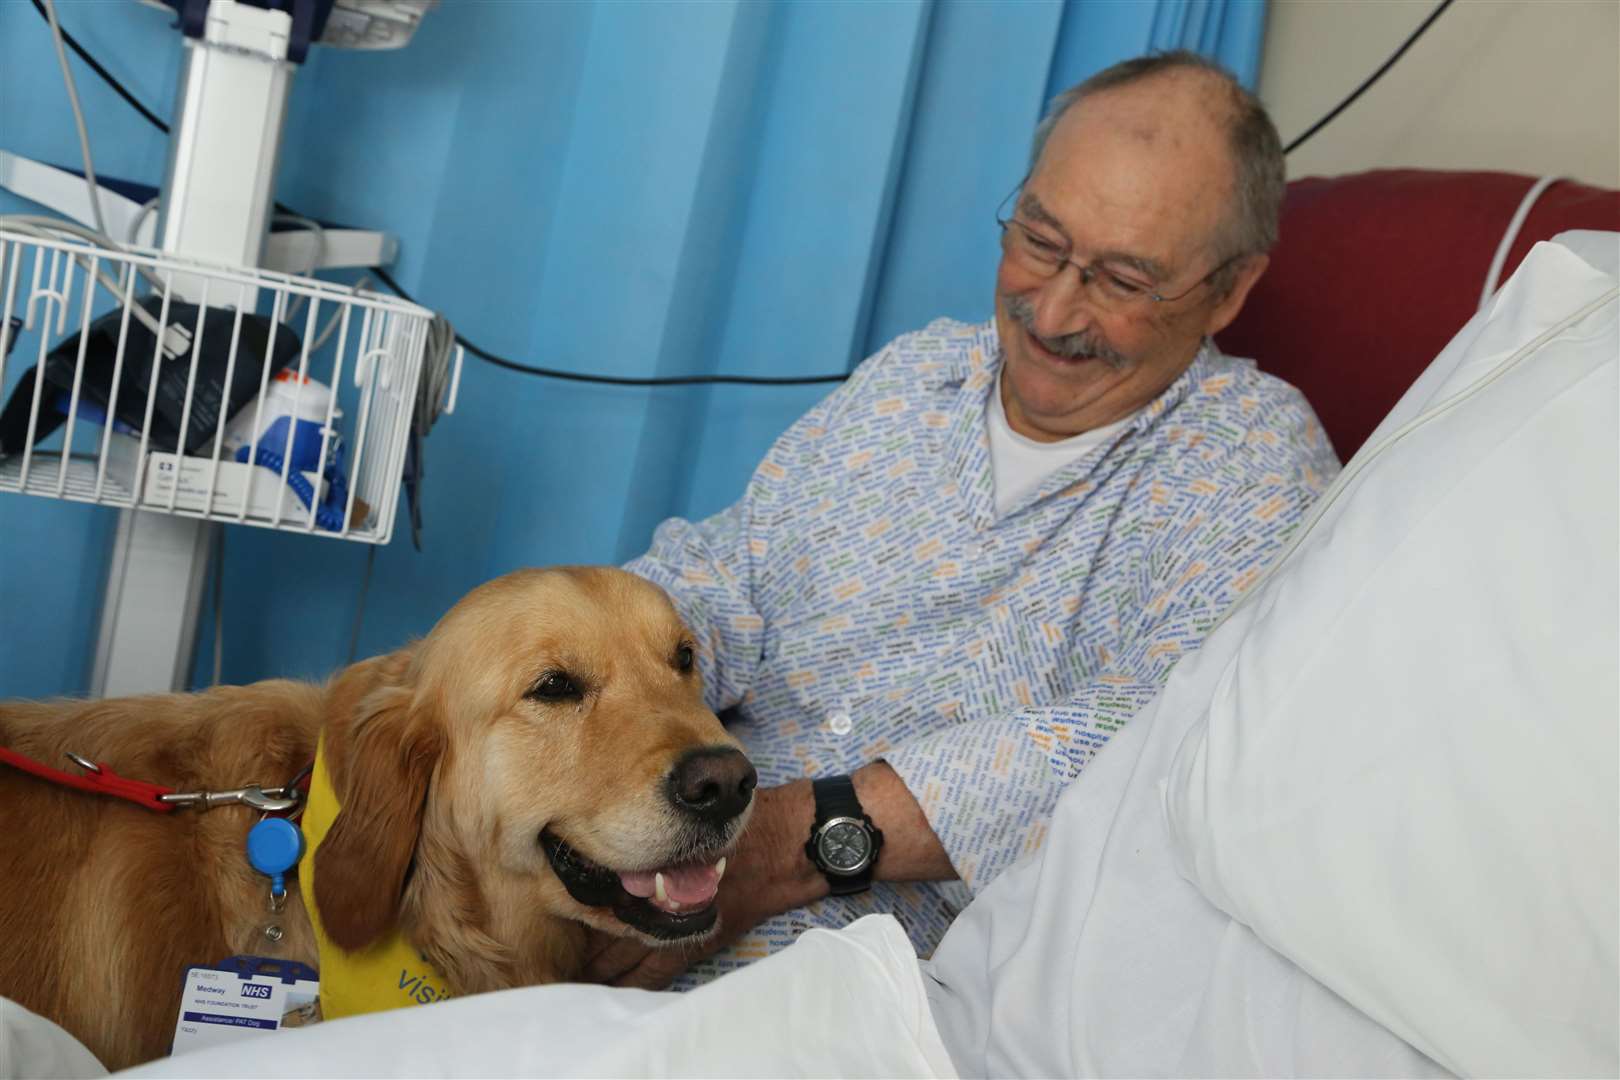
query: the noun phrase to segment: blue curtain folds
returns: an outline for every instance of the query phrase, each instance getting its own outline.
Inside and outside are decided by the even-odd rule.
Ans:
[[[482,347],[524,363],[616,375],[737,374],[804,375],[845,372],[892,337],[939,317],[987,318],[997,253],[993,210],[1024,172],[1030,137],[1046,99],[1108,63],[1152,49],[1192,48],[1223,61],[1253,86],[1264,32],[1264,0],[895,0],[876,4],[789,0],[673,0],[669,2],[454,3],[431,11],[408,49],[377,53],[315,49],[295,80],[277,197],[305,214],[399,235],[398,280]],[[644,549],[659,519],[704,516],[733,501],[771,440],[831,388],[732,386],[639,389],[554,382],[487,366],[469,356],[457,410],[428,439],[424,552],[413,552],[404,527],[378,556],[358,651],[368,656],[421,633],[470,586],[520,565],[620,562]],[[0,697],[80,692],[92,651],[111,512],[8,495],[0,498]],[[225,550],[226,681],[326,674],[346,656],[365,550],[257,529],[230,529]],[[27,4],[0,10],[0,145],[29,156],[77,167],[77,146],[46,29]],[[159,12],[131,4],[62,11],[64,24],[160,113],[172,102],[180,46]],[[80,84],[101,172],[157,183],[165,141],[81,68]],[[208,634],[199,634],[198,674],[211,670]],[[23,568],[48,562],[64,572],[38,575]],[[0,211],[26,208],[0,195]]]

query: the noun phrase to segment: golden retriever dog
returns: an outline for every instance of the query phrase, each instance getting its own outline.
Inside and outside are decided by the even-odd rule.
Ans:
[[[0,745],[69,772],[67,752],[181,792],[283,785],[311,763],[318,744],[340,811],[314,856],[314,901],[327,936],[344,950],[359,950],[397,930],[458,995],[570,979],[583,968],[588,927],[657,944],[699,941],[716,929],[715,890],[750,810],[755,770],[703,701],[691,637],[661,589],[627,573],[598,567],[515,572],[473,590],[423,638],[400,651],[350,666],[324,686],[277,680],[192,694],[102,700],[0,703]],[[0,764],[0,994],[59,1023],[114,1070],[165,1055],[175,1030],[183,969],[243,953],[317,964],[315,937],[296,878],[289,875],[285,909],[270,912],[268,879],[249,867],[243,844],[259,813],[239,805],[155,813],[120,799],[76,791]]]

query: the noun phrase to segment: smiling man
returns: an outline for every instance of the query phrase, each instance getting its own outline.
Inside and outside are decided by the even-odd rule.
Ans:
[[[1264,569],[1339,465],[1309,406],[1293,388],[1219,352],[1211,338],[1235,318],[1274,245],[1285,173],[1278,138],[1261,105],[1223,71],[1191,53],[1128,60],[1060,96],[1036,136],[1031,171],[998,216],[1003,238],[993,322],[974,326],[943,320],[891,343],[777,441],[737,505],[705,522],[665,521],[633,570],[665,587],[696,637],[708,704],[726,715],[760,774],[755,816],[718,892],[722,927],[687,982],[777,949],[810,925],[838,926],[871,911],[893,912],[925,955],[966,900],[1020,856],[1039,849],[1055,799]],[[597,957],[596,977],[642,986],[663,985],[694,957],[615,945]]]

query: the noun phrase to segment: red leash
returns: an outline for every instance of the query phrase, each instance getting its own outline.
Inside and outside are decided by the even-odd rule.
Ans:
[[[0,764],[6,764],[43,780],[76,790],[122,798],[154,812],[167,813],[179,807],[193,807],[204,810],[224,805],[246,805],[267,815],[297,817],[301,812],[313,765],[307,766],[285,787],[266,790],[254,783],[229,791],[176,793],[171,787],[122,777],[106,766],[70,752],[65,755],[85,772],[77,774],[52,768],[14,751],[0,747]]]
[[[8,749],[0,748],[0,761],[44,780],[78,790],[125,799],[151,811],[167,813],[182,804],[163,801],[162,796],[172,794],[175,789],[155,784],[121,777],[109,768],[71,753],[66,755],[85,770],[81,775],[52,768]]]

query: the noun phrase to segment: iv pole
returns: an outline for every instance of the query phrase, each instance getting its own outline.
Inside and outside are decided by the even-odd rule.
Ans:
[[[231,0],[210,0],[198,36],[184,36],[185,56],[161,202],[160,247],[164,252],[236,266],[259,267],[268,229],[283,126],[295,63],[288,59],[294,19],[286,12],[258,8]],[[136,509],[122,509],[109,565],[91,683],[92,696],[101,697],[186,689],[206,571],[217,523]],[[176,274],[172,288],[175,296],[196,301],[197,283]],[[243,304],[250,310],[255,300],[251,290]]]

